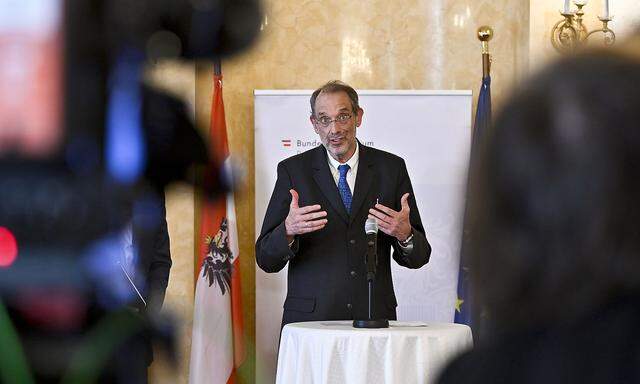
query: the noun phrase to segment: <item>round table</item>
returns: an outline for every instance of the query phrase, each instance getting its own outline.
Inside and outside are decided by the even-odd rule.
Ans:
[[[279,351],[276,384],[313,383],[385,384],[434,383],[441,369],[454,357],[473,346],[471,330],[467,325],[444,323],[401,322],[391,320],[389,329],[354,329],[351,321],[324,321],[287,324],[282,331]]]

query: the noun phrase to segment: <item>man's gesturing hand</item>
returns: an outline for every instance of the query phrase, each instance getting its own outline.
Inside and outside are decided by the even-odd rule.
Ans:
[[[399,212],[380,204],[376,204],[375,207],[369,210],[369,218],[373,218],[377,220],[379,228],[385,234],[392,236],[401,241],[405,241],[410,235],[412,230],[409,218],[410,209],[408,203],[409,193],[405,193],[401,198],[401,209]]]
[[[303,234],[313,232],[322,229],[327,224],[327,219],[323,218],[327,216],[327,211],[320,211],[321,207],[320,205],[314,205],[302,207],[299,207],[298,202],[299,198],[298,194],[294,189],[290,189],[290,193],[292,197],[288,214],[285,220],[286,234],[288,243],[289,242],[293,241],[295,235]]]

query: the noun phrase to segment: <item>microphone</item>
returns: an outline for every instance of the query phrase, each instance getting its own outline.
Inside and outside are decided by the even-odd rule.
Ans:
[[[366,222],[365,223],[365,232],[367,236],[367,241],[368,245],[374,245],[376,244],[378,229],[378,225],[376,220],[372,218],[367,218]],[[373,242],[373,244],[370,243]]]
[[[368,316],[366,320],[355,319],[353,322],[353,327],[358,328],[389,328],[389,321],[386,319],[374,319],[374,289],[377,261],[377,241],[378,225],[376,220],[372,218],[368,218],[365,223],[365,232],[367,239],[367,249],[365,261],[367,272],[368,298]]]
[[[365,225],[365,231],[367,238],[367,252],[365,261],[367,272],[367,280],[372,281],[375,279],[377,260],[377,241],[378,225],[376,220],[372,218],[367,218]]]

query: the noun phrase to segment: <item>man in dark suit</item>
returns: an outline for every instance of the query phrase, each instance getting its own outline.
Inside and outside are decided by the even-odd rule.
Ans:
[[[164,192],[151,195],[144,201],[146,212],[139,213],[134,211],[132,222],[132,243],[137,247],[139,256],[138,265],[142,288],[141,293],[144,297],[145,303],[140,300],[137,306],[140,310],[152,316],[157,316],[162,308],[172,263],[170,252],[170,243],[166,219],[166,213]]]
[[[364,225],[368,217],[375,218],[380,230],[377,241],[378,261],[374,303],[374,318],[396,319],[396,299],[393,288],[390,263],[391,249],[397,263],[408,268],[419,268],[428,262],[431,250],[418,211],[404,160],[392,154],[362,145],[356,138],[356,128],[360,126],[364,112],[358,103],[358,95],[353,88],[339,81],[332,81],[317,89],[311,96],[311,122],[323,145],[282,161],[278,166],[276,183],[256,246],[256,259],[260,268],[269,273],[278,272],[288,263],[288,289],[282,324],[304,321],[362,319],[367,318],[367,286],[364,259],[367,249]]]
[[[115,353],[109,371],[115,375],[113,380],[118,381],[125,377],[131,383],[148,383],[147,369],[154,360],[154,352],[152,340],[161,341],[159,331],[156,326],[163,323],[160,313],[165,297],[172,262],[170,252],[170,242],[166,219],[165,196],[162,190],[155,188],[145,188],[141,186],[137,192],[136,197],[131,204],[130,219],[121,232],[119,237],[121,249],[117,255],[122,282],[128,289],[128,308],[132,317],[142,325],[143,330],[123,344],[119,353]],[[104,380],[109,381],[109,376]]]

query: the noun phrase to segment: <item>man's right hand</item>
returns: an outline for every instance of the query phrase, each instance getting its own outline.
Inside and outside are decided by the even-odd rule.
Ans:
[[[298,203],[299,197],[298,193],[294,189],[290,189],[290,193],[292,197],[289,212],[285,220],[287,242],[290,243],[294,240],[295,235],[303,234],[313,232],[324,228],[327,222],[327,211],[321,211],[321,205],[315,205],[300,207]]]

